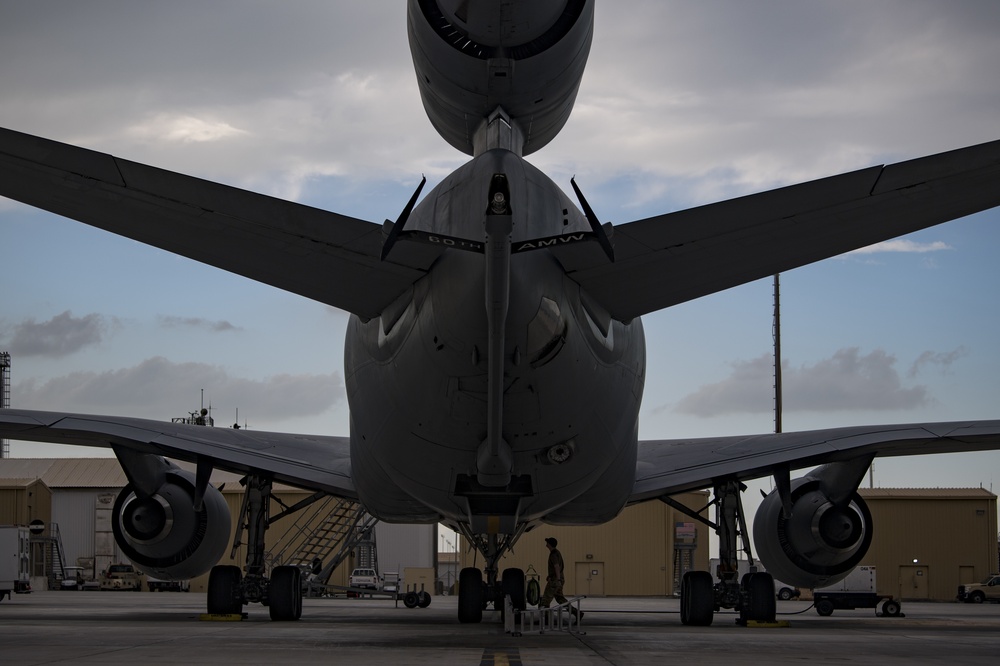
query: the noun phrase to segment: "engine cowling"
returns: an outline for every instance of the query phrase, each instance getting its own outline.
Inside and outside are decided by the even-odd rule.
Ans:
[[[451,145],[470,155],[477,154],[474,136],[480,123],[501,106],[522,132],[524,156],[539,149],[553,139],[568,119],[579,88],[593,35],[594,0],[494,0],[471,3],[459,0],[409,0],[407,9],[408,37],[421,98],[431,124]]]
[[[113,508],[113,533],[121,550],[138,569],[149,575],[163,579],[183,580],[203,574],[219,561],[228,545],[231,525],[230,512],[222,494],[212,486],[207,486],[201,509],[195,512],[193,501],[195,490],[194,474],[173,467],[166,472],[165,480],[157,492],[146,498],[138,496],[130,482],[120,493]]]
[[[845,578],[859,563],[868,551],[873,534],[871,514],[864,500],[852,489],[837,493],[844,498],[833,501],[823,479],[809,475],[791,482],[792,514],[786,518],[778,491],[772,491],[759,507],[754,520],[754,541],[761,561],[776,580],[802,588],[814,588],[833,584]]]

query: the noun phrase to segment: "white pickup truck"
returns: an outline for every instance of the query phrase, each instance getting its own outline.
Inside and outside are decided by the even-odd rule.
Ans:
[[[355,568],[352,572],[349,578],[349,586],[352,588],[377,590],[381,588],[380,579],[376,570],[369,568]]]

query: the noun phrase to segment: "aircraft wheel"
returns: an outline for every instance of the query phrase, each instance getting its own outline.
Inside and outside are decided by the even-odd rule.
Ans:
[[[429,593],[425,591],[420,591],[422,592],[417,593],[417,604],[420,608],[424,608],[428,607],[431,603],[432,599]]]
[[[242,614],[243,601],[240,589],[241,585],[242,573],[238,566],[216,566],[211,569],[208,583],[207,600],[207,611],[211,614]]]
[[[409,591],[404,594],[403,601],[405,608],[416,608],[418,604],[418,597],[417,592]]]
[[[525,610],[526,606],[525,583],[525,575],[523,570],[518,568],[508,568],[503,571],[501,583],[503,595],[510,598],[511,602],[511,607],[515,610]]]
[[[692,626],[708,626],[712,624],[714,613],[714,586],[711,574],[705,571],[689,571],[683,575],[681,583],[681,618],[682,624]]]
[[[460,571],[459,581],[458,620],[463,623],[478,623],[482,621],[484,599],[482,573],[478,568],[465,568]]]
[[[774,592],[774,580],[771,574],[764,572],[746,574],[742,582],[745,596],[744,606],[741,612],[741,618],[745,621],[752,621],[764,623],[773,623],[776,618],[776,606]]]
[[[268,600],[270,617],[272,621],[286,621],[297,620],[301,615],[301,589],[300,570],[293,566],[280,566],[273,569],[268,588]]]

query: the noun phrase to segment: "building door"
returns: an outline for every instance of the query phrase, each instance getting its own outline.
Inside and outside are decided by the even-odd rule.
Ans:
[[[900,567],[900,588],[899,595],[900,599],[921,600],[930,599],[928,582],[929,574],[929,567],[920,565],[905,565]]]
[[[604,596],[604,562],[577,562],[575,566],[575,586],[573,594],[577,596],[586,596],[590,597],[599,596]]]

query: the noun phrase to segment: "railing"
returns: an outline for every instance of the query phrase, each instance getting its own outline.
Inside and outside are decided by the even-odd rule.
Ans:
[[[514,610],[511,605],[510,598],[505,596],[504,600],[505,608],[505,632],[515,637],[521,636],[524,631],[533,632],[537,630],[539,634],[544,634],[548,631],[563,631],[580,635],[585,635],[582,626],[583,612],[579,604],[585,596],[574,597],[559,605],[547,608],[536,608],[521,610]]]

